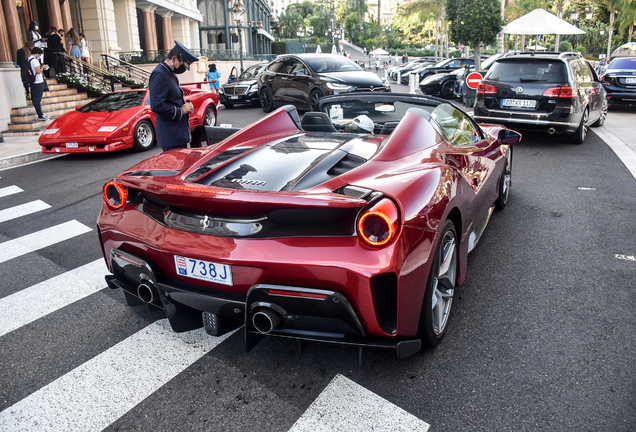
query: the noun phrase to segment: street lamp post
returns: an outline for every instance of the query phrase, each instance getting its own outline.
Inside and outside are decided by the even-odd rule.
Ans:
[[[240,67],[240,74],[244,73],[243,72],[243,64],[242,41],[242,27],[241,29],[242,24],[244,11],[243,9],[243,5],[240,0],[235,0],[234,6],[232,10],[234,19],[237,25],[238,36],[239,40],[239,45]]]
[[[572,21],[578,23],[578,11],[575,9],[574,8],[571,14]],[[576,40],[576,45],[575,50],[578,51],[578,40],[579,36],[577,33]]]

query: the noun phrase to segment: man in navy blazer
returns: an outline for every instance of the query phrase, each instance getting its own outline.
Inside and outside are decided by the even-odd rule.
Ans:
[[[149,83],[149,88],[151,108],[155,115],[157,142],[163,151],[181,148],[186,148],[190,140],[189,115],[194,109],[193,104],[184,100],[183,92],[176,75],[184,72],[190,68],[190,64],[199,60],[188,49],[176,40],[175,45],[164,61],[160,62],[151,75]]]

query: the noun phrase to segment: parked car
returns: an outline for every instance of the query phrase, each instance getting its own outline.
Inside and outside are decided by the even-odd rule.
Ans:
[[[394,349],[401,358],[415,353],[422,346],[436,346],[445,335],[457,288],[466,276],[467,254],[476,247],[494,208],[504,208],[508,202],[512,172],[512,145],[520,140],[520,134],[497,125],[480,126],[462,111],[440,99],[418,95],[362,92],[325,97],[319,101],[319,112],[307,112],[300,122],[297,109],[289,104],[217,143],[222,128],[205,127],[207,147],[175,150],[151,157],[118,175],[103,187],[104,202],[97,222],[98,236],[110,274],[106,279],[111,288],[121,289],[130,305],[148,304],[154,311],[164,310],[175,332],[204,326],[207,332],[217,336],[245,324],[245,344],[250,351],[265,335],[354,346]],[[378,134],[351,133],[345,126],[364,113]]]
[[[147,151],[155,142],[155,114],[151,110],[148,88],[117,91],[104,95],[73,111],[56,118],[42,133],[38,140],[43,153],[100,153],[132,148],[137,151]],[[212,126],[216,125],[219,102],[218,96],[210,91],[201,89],[199,83],[182,84],[185,98],[194,104],[194,111],[188,119],[191,128],[201,125]],[[199,87],[189,87],[195,85]]]
[[[474,67],[474,59],[464,58],[452,58],[440,62],[435,65],[428,65],[414,70],[410,73],[418,75],[417,82],[419,83],[425,78],[432,75],[440,73],[449,73],[458,69],[468,66]],[[409,78],[408,75],[402,79],[408,83]]]
[[[465,71],[462,69],[458,69],[450,73],[442,73],[430,75],[422,80],[419,85],[420,91],[426,95],[435,95],[445,99],[450,99],[455,98],[454,90],[455,84],[459,77],[463,75]]]
[[[479,85],[474,108],[474,118],[481,122],[492,122],[512,125],[516,128],[542,130],[552,134],[556,132],[569,135],[570,140],[575,143],[583,143],[586,137],[588,126],[602,126],[605,122],[608,104],[605,90],[592,66],[576,52],[538,54],[530,53],[501,58],[495,61]]]
[[[605,89],[609,101],[613,103],[636,103],[636,57],[620,57],[612,60],[605,71],[601,78],[602,85]]]
[[[472,97],[469,98],[470,102],[466,99],[466,92],[467,88],[465,84],[465,80],[469,73],[476,71],[474,67],[464,66],[462,73],[458,75],[453,90],[455,97],[462,99],[462,102],[466,107],[474,105],[474,98],[475,90],[473,90]],[[494,62],[499,58],[503,56],[509,56],[518,54],[518,51],[510,51],[503,54],[494,54],[481,62],[481,71],[478,72],[483,76]]]
[[[227,108],[231,108],[237,104],[259,104],[258,85],[257,77],[264,70],[268,63],[264,62],[255,64],[247,68],[238,78],[231,76],[227,83],[220,86],[219,91],[219,96],[220,102]]]
[[[436,64],[436,62],[426,58],[420,58],[409,62],[404,65],[401,64],[389,69],[389,79],[397,82],[398,74],[400,75],[400,84],[408,83],[408,73],[416,69],[426,66],[431,66]]]
[[[292,104],[300,108],[311,110],[316,110],[318,100],[325,95],[334,95],[345,93],[367,91],[391,91],[389,83],[372,72],[368,72],[352,61],[342,56],[330,54],[295,54],[279,56],[269,64],[258,78],[261,107],[266,112],[271,112],[277,106],[288,104]]]

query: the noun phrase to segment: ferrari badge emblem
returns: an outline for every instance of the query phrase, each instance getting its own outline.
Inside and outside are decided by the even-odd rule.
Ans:
[[[202,231],[209,227],[210,223],[209,217],[206,215],[200,222],[200,223],[202,227]]]

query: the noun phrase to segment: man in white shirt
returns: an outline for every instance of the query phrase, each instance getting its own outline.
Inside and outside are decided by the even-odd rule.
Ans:
[[[41,108],[41,102],[44,90],[44,81],[42,73],[50,66],[41,63],[43,56],[43,50],[38,47],[34,47],[28,59],[29,66],[36,80],[31,85],[31,98],[37,114],[40,121],[49,120],[50,118],[44,115]]]

